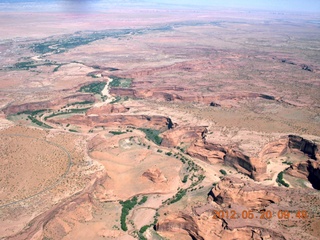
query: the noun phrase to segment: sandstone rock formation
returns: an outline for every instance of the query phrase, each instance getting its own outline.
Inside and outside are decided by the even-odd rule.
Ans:
[[[226,150],[220,145],[206,142],[201,139],[199,139],[193,143],[187,150],[187,152],[190,156],[198,158],[204,161],[205,161],[209,162],[213,164],[219,162],[223,162],[226,152]]]
[[[259,158],[265,160],[269,158],[273,158],[278,157],[286,153],[288,149],[288,138],[286,135],[285,137],[281,137],[279,140],[271,142],[265,145],[259,154]]]
[[[204,238],[203,237],[199,235],[199,228],[198,226],[192,217],[186,214],[178,214],[180,215],[173,216],[157,223],[155,229],[158,231],[166,231],[168,232],[173,231],[171,232],[180,231],[186,231],[191,238],[193,239],[200,240],[204,240]]]
[[[320,190],[320,163],[317,161],[309,160],[308,163],[308,173],[309,171],[308,179],[312,185],[314,189]]]
[[[185,239],[220,239],[224,240],[245,239],[267,240],[271,239],[284,240],[286,239],[282,234],[267,228],[252,226],[239,227],[235,228],[230,228],[228,222],[223,219],[213,219],[211,214],[205,213],[198,216],[192,216],[191,214],[183,213],[179,213],[177,214],[172,214],[164,219],[158,222],[155,228],[161,235],[167,236],[166,233],[169,233],[168,237],[171,239],[178,233],[183,234],[190,237]]]
[[[204,138],[207,131],[206,127],[198,127],[180,126],[182,127],[177,127],[168,131],[164,132],[162,136],[163,139],[161,145],[167,147],[173,147],[178,146],[182,142],[187,143],[191,143],[196,140],[200,138],[200,139]]]
[[[228,149],[224,158],[225,165],[226,164],[232,166],[239,172],[243,173],[249,176],[253,179],[259,181],[261,181],[267,178],[266,174],[267,170],[267,164],[260,159],[251,157],[245,155],[239,151],[232,149]]]
[[[220,162],[234,167],[237,171],[247,175],[257,181],[261,181],[267,178],[267,159],[273,158],[281,156],[290,151],[298,151],[308,155],[311,159],[319,159],[320,154],[319,153],[318,146],[314,143],[301,137],[293,135],[282,137],[279,140],[266,144],[257,157],[251,157],[244,154],[237,149],[212,143],[206,141],[204,136],[194,141],[186,151],[189,155],[214,164]],[[297,165],[292,171],[288,171],[293,175],[300,176],[307,179],[310,173],[307,169],[308,163]],[[294,169],[300,170],[298,172]],[[310,169],[314,169],[311,166]]]
[[[225,177],[222,181],[217,184],[212,190],[211,194],[213,198],[213,200],[219,204],[224,204],[232,207],[233,204],[236,204],[245,206],[248,208],[262,208],[266,207],[272,203],[277,203],[281,201],[281,197],[274,193],[273,194],[272,188],[270,188],[248,182],[244,182],[236,178],[229,177]]]
[[[289,140],[288,143],[288,147],[291,149],[295,149],[300,151],[306,154],[311,158],[315,160],[320,159],[320,153],[317,145],[314,143],[310,141],[299,136],[294,135],[290,135],[288,136]]]
[[[289,136],[282,137],[278,140],[270,143],[265,146],[259,155],[260,159],[266,160],[272,158],[281,156],[287,153],[294,152],[298,152],[308,155],[305,157],[312,158],[307,160],[305,159],[298,162],[293,163],[285,172],[291,175],[309,181],[315,189],[320,189],[320,181],[319,164],[320,154],[319,149],[317,144],[311,141],[295,135],[287,135]]]
[[[110,91],[109,91],[111,95],[120,96],[127,96],[132,98],[136,98],[136,91],[134,89],[128,88],[111,88]]]
[[[270,100],[276,100],[276,98],[269,95],[252,92],[241,92],[221,93],[217,93],[208,95],[190,94],[193,90],[191,89],[173,86],[173,87],[146,88],[142,85],[135,84],[132,88],[113,88],[109,91],[112,95],[121,96],[126,96],[134,98],[149,98],[164,101],[172,101],[195,102],[207,104],[211,106],[221,106],[220,101],[236,100],[237,101],[245,99],[251,99],[260,98]],[[211,87],[208,87],[209,92]]]
[[[179,234],[179,236],[186,236],[182,239],[221,239],[225,240],[244,239],[266,239],[264,240],[273,239],[279,239],[284,240],[285,238],[281,233],[274,231],[270,229],[257,226],[246,226],[236,227],[230,226],[227,219],[216,219],[212,218],[212,211],[210,212],[206,212],[196,216],[192,214],[187,212],[183,213],[175,213],[171,214],[164,219],[160,220],[157,224],[155,228],[160,234],[172,240],[175,235]]]
[[[100,106],[102,107],[97,107],[89,109],[86,113],[86,115],[91,115],[95,114],[100,115],[105,115],[113,113],[123,113],[128,112],[130,108],[128,108],[120,104],[107,104],[109,105]]]
[[[94,102],[95,98],[93,94],[82,93],[78,93],[78,94],[71,95],[63,98],[54,99],[45,101],[37,102],[33,102],[21,104],[13,104],[6,107],[3,111],[6,115],[16,114],[17,113],[27,111],[33,111],[45,109],[56,108],[69,104],[71,104],[77,102],[87,101]]]
[[[265,240],[277,239],[278,240],[285,240],[285,238],[279,233],[274,232],[270,229],[259,228],[255,227],[244,227],[246,228],[241,228],[233,229],[232,231],[228,231],[228,230],[223,232],[222,235],[221,239],[226,240],[240,239]]]
[[[315,189],[320,190],[320,164],[318,161],[312,160],[308,160],[308,161],[292,164],[288,170],[285,172],[295,177],[301,178],[309,181]]]
[[[309,165],[308,162],[304,161],[306,162],[301,162],[292,164],[285,172],[292,176],[306,180],[308,180],[309,173],[308,168]]]
[[[173,212],[172,207],[168,207],[157,223],[156,228],[160,235],[172,239],[175,235],[182,236],[180,239],[220,239],[228,240],[239,239],[275,239],[279,240],[292,239],[292,229],[286,226],[292,224],[292,219],[281,220],[281,214],[278,216],[279,211],[291,211],[291,218],[295,218],[295,214],[297,210],[305,208],[306,204],[310,204],[307,199],[313,198],[314,205],[319,201],[319,196],[314,190],[311,194],[309,189],[288,189],[285,191],[278,187],[267,186],[255,183],[252,181],[246,181],[233,177],[226,177],[214,186],[208,197],[208,202],[200,204],[198,201],[193,205],[192,210],[185,208],[183,212],[179,209]],[[304,237],[312,239],[317,239],[307,233],[299,231],[299,235],[293,239],[303,239]],[[254,215],[250,220],[241,213],[246,213],[250,211]],[[266,211],[273,214],[268,218],[261,218]],[[305,224],[298,217],[293,225]],[[234,218],[230,217],[230,211],[234,211],[238,216]],[[218,211],[224,213],[216,216],[214,211]],[[319,223],[317,219],[312,218],[315,224]]]
[[[172,128],[173,124],[170,118],[162,116],[133,115],[122,115],[117,114],[113,115],[91,115],[87,116],[81,115],[75,115],[71,117],[63,119],[53,118],[47,121],[54,123],[63,123],[79,125],[83,125],[92,127],[101,126],[111,127],[124,126],[132,126],[144,128],[150,128],[162,131],[164,131]]]
[[[142,176],[146,178],[155,183],[159,183],[167,181],[166,177],[163,174],[159,169],[155,168],[150,168],[152,169],[149,169],[142,174]]]
[[[316,160],[320,158],[320,154],[318,146],[313,142],[309,140],[303,138],[299,136],[293,135],[289,135],[287,136],[282,137],[278,140],[267,144],[259,154],[260,158],[266,159],[267,158],[278,157],[286,153],[286,152],[295,151],[299,151],[303,153],[308,155],[312,159]]]
[[[189,155],[214,164],[219,162],[224,163],[233,167],[238,171],[249,176],[255,180],[259,181],[263,180],[267,177],[266,174],[267,167],[266,163],[258,158],[253,158],[245,155],[239,151],[229,147],[224,147],[220,145],[206,142],[207,141],[198,140],[191,145],[187,150],[187,152]]]

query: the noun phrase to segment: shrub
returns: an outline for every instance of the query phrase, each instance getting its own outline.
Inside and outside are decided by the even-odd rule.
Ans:
[[[282,185],[286,187],[289,187],[289,184],[284,181],[283,178],[283,171],[279,173],[277,177],[276,182],[280,185]]]
[[[141,227],[139,231],[142,235],[148,228],[152,226],[153,225],[146,225],[142,227]]]
[[[185,175],[182,181],[184,183],[186,183],[188,179],[188,176],[190,175]]]
[[[106,82],[94,82],[92,83],[91,83],[87,85],[81,87],[79,91],[82,92],[86,92],[98,94],[102,94],[101,93],[104,88],[106,84]]]
[[[121,224],[121,228],[123,231],[127,231],[128,230],[126,224],[126,218],[129,213],[130,210],[134,208],[134,207],[137,203],[137,198],[136,196],[129,200],[128,200],[124,202],[120,202],[120,203],[122,206],[121,219],[120,217]]]
[[[34,123],[41,127],[48,128],[48,129],[52,129],[52,127],[38,120],[34,117],[32,116],[28,116],[29,119]]]
[[[288,161],[284,161],[282,162],[283,164],[292,165],[292,162]]]
[[[143,196],[142,198],[138,203],[138,205],[141,205],[147,201],[148,197],[149,196]]]
[[[177,202],[186,194],[187,190],[185,189],[180,189],[177,193],[173,198],[173,199],[170,200],[168,204],[171,204]]]
[[[108,132],[114,135],[120,135],[125,133],[127,132],[115,131],[110,131]]]
[[[119,102],[121,99],[121,97],[120,96],[116,96],[114,100],[109,103],[112,104]]]
[[[138,129],[146,134],[146,138],[151,141],[158,145],[160,145],[162,141],[162,139],[163,138],[159,137],[160,131],[153,129],[144,128],[140,128]]]
[[[37,110],[33,111],[29,110],[21,112],[18,112],[17,115],[24,114],[28,114],[32,116],[37,115],[39,113],[44,112],[47,110],[45,109],[39,109],[41,110]]]
[[[220,173],[224,175],[227,175],[227,172],[225,170],[221,169],[220,168]]]
[[[132,81],[132,79],[116,77],[117,76],[111,76],[109,77],[113,79],[110,83],[109,86],[112,88],[116,87],[127,88],[131,87]]]

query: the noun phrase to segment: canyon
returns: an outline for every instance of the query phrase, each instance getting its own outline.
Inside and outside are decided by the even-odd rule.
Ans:
[[[222,240],[241,239],[320,239],[320,208],[320,111],[319,18],[317,14],[195,8],[135,2],[119,3],[111,6],[99,0],[101,9],[97,12],[48,12],[0,11],[0,239],[31,239],[51,240],[65,239],[141,239]]]

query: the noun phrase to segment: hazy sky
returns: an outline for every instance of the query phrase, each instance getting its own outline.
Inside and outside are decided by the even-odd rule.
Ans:
[[[61,9],[70,10],[72,9],[78,11],[103,11],[111,8],[115,5],[120,6],[127,5],[149,6],[154,3],[159,4],[163,7],[165,3],[170,7],[181,5],[188,5],[192,7],[198,7],[207,6],[223,8],[238,8],[255,9],[281,11],[299,11],[316,12],[320,14],[320,0],[0,0],[0,11],[13,11],[17,10],[34,11],[60,11]]]
[[[320,0],[177,0],[173,1],[167,0],[152,0],[153,2],[164,3],[168,3],[198,5],[204,5],[222,7],[242,8],[261,9],[267,10],[292,11],[307,11],[320,12]]]

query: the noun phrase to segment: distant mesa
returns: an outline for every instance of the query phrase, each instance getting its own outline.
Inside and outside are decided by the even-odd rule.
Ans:
[[[204,95],[194,94],[194,90],[190,89],[183,88],[177,87],[165,87],[151,88],[145,89],[144,86],[138,86],[137,81],[132,88],[121,88],[119,87],[110,89],[110,94],[117,96],[136,98],[153,99],[162,101],[175,102],[194,102],[206,104],[213,107],[219,107],[222,105],[218,102],[230,100],[252,99],[261,98],[269,100],[276,100],[275,96],[253,92],[246,92],[216,93],[214,87],[209,87],[207,88],[209,92],[214,92],[214,94],[208,94]]]

